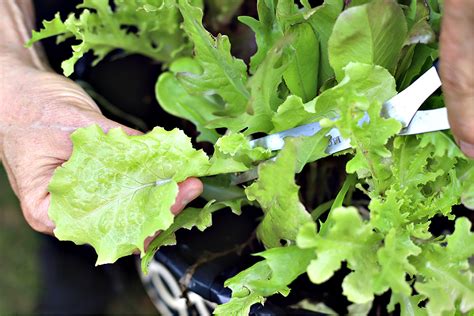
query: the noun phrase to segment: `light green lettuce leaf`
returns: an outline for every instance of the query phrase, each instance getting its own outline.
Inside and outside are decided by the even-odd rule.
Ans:
[[[196,61],[188,57],[184,57],[174,61],[170,66],[170,72],[162,73],[159,77],[155,86],[155,93],[160,106],[167,112],[175,116],[190,120],[201,134],[197,137],[197,141],[207,141],[213,143],[217,141],[219,134],[214,130],[206,127],[207,123],[217,118],[215,113],[221,110],[222,106],[203,96],[189,94],[175,76],[176,72],[182,72],[199,73],[201,70]]]
[[[278,1],[274,0],[257,0],[257,8],[259,20],[248,16],[243,16],[239,17],[239,21],[250,27],[255,34],[257,49],[256,53],[251,57],[250,68],[251,73],[255,73],[260,64],[264,60],[266,55],[271,48],[283,35],[283,30],[277,21],[276,12],[276,8]]]
[[[293,95],[289,95],[286,99],[278,108],[276,113],[272,116],[272,121],[274,128],[272,133],[278,132],[311,122],[311,121],[316,119],[316,114],[308,109],[306,109],[305,105],[300,97]]]
[[[257,302],[263,303],[266,297],[279,293],[284,296],[288,295],[290,291],[288,285],[300,275],[304,273],[311,259],[314,258],[314,251],[310,249],[302,249],[295,246],[273,248],[257,254],[256,255],[263,257],[263,261],[258,262],[225,282],[225,286],[232,289],[232,298],[228,303],[218,306],[214,313],[217,315],[248,315],[251,306]]]
[[[267,248],[281,246],[281,240],[292,244],[296,239],[297,234],[300,227],[307,222],[311,221],[311,217],[299,200],[298,191],[298,186],[294,183],[294,179],[297,155],[296,147],[289,141],[277,157],[276,161],[271,161],[260,164],[258,170],[259,178],[250,186],[246,188],[247,198],[251,201],[257,200],[264,212],[264,216],[260,224],[257,229],[257,235]]]
[[[229,207],[236,213],[239,213],[242,201],[242,199],[235,199],[237,200],[219,202],[209,201],[204,207],[200,208],[188,207],[175,217],[174,222],[165,230],[160,233],[150,244],[147,249],[145,254],[142,258],[141,263],[142,272],[147,273],[149,264],[152,261],[155,254],[161,246],[174,245],[176,244],[176,239],[175,232],[180,229],[184,228],[189,230],[195,227],[199,230],[203,231],[212,225],[212,214],[217,211]]]
[[[186,73],[179,73],[178,78],[181,82],[191,94],[218,94],[226,103],[226,107],[220,112],[230,115],[236,115],[244,113],[250,97],[249,92],[246,87],[247,75],[247,67],[243,61],[232,56],[230,52],[230,42],[228,37],[220,34],[216,37],[209,33],[202,25],[203,12],[200,8],[193,6],[186,0],[180,0],[178,6],[184,20],[183,25],[184,30],[194,45],[194,49],[195,59],[199,64],[202,70],[200,74]]]
[[[463,181],[462,175],[473,168],[474,163],[466,158],[457,147],[452,139],[441,131],[409,137],[396,137],[392,153],[393,157],[391,171],[393,176],[390,180],[392,188],[405,198],[402,207],[409,221],[418,222],[429,219],[437,214],[452,217],[451,212],[452,206],[460,203],[463,192],[469,191],[470,181]]]
[[[102,59],[109,53],[116,49],[121,49],[130,54],[136,53],[144,55],[158,61],[166,63],[180,55],[189,54],[190,48],[184,33],[179,27],[181,18],[177,9],[175,0],[137,0],[127,1],[121,0],[115,1],[115,9],[110,8],[108,1],[100,0],[85,0],[77,7],[83,9],[77,18],[74,14],[69,15],[67,19],[62,21],[58,13],[52,21],[43,24],[43,28],[38,32],[33,32],[32,37],[26,46],[30,46],[35,42],[48,37],[58,36],[58,42],[73,36],[79,43],[72,46],[73,55],[61,64],[66,77],[73,73],[75,63],[86,53],[92,50],[95,56],[94,65]],[[128,32],[129,27],[137,28],[137,32]]]
[[[136,248],[144,253],[144,240],[159,230],[166,230],[173,222],[173,215],[170,210],[178,192],[178,183],[190,176],[203,176],[209,167],[208,157],[204,152],[193,149],[189,138],[177,129],[168,132],[161,128],[156,128],[147,135],[133,136],[126,135],[121,129],[111,129],[106,135],[97,125],[77,130],[71,135],[74,148],[71,158],[61,167],[57,169],[49,185],[49,191],[51,195],[51,202],[48,214],[56,226],[54,233],[59,240],[69,240],[79,244],[91,244],[98,254],[97,264],[111,263],[123,256],[130,255]]]
[[[351,130],[369,107],[371,103],[378,103],[372,111],[374,116],[380,117],[380,113],[375,113],[382,103],[386,101],[396,94],[394,78],[383,68],[371,65],[356,63],[351,63],[344,68],[345,75],[343,79],[335,86],[324,91],[314,99],[304,103],[301,98],[291,95],[281,104],[272,120],[275,127],[274,132],[276,132],[319,120],[323,118],[334,118],[343,111],[345,115],[339,125],[343,127],[349,124],[349,126],[342,129],[343,135],[348,137],[352,134]],[[357,118],[353,118],[346,114],[352,110],[356,111]]]
[[[400,130],[401,126],[396,120],[382,118],[380,114],[383,103],[395,94],[395,81],[388,71],[381,67],[357,63],[350,63],[344,69],[345,75],[341,82],[333,88],[326,90],[315,99],[315,112],[320,113],[328,113],[336,110],[340,117],[335,124],[343,137],[351,139],[351,144],[356,150],[354,158],[347,164],[346,169],[348,173],[357,172],[359,178],[365,178],[373,189],[380,191],[386,188],[386,181],[391,175],[388,169],[391,153],[386,147],[388,140]],[[358,123],[367,114],[370,121],[362,124]]]
[[[408,214],[402,210],[402,206],[405,202],[404,195],[399,193],[406,193],[406,189],[401,191],[394,189],[389,189],[384,192],[384,196],[374,196],[371,200],[369,206],[371,213],[370,221],[374,228],[386,234],[393,228],[401,227],[408,223]]]
[[[344,69],[344,77],[336,86],[326,90],[313,100],[304,105],[308,112],[314,112],[320,116],[328,116],[332,113],[338,114],[345,111],[349,108],[355,108],[358,116],[351,121],[351,126],[358,123],[358,117],[368,109],[367,105],[361,107],[357,104],[353,105],[350,101],[360,101],[364,103],[382,103],[393,97],[396,93],[394,79],[384,68],[367,64],[357,63],[350,63]],[[349,133],[348,128],[343,131],[347,137]]]
[[[380,273],[376,277],[374,281],[374,289],[376,293],[382,293],[390,288],[393,293],[400,293],[406,296],[410,296],[412,292],[410,285],[406,281],[407,275],[412,276],[416,275],[417,270],[409,261],[410,256],[417,256],[421,251],[421,249],[413,243],[408,232],[399,232],[396,228],[392,228],[385,236],[384,243],[382,247],[378,249],[377,254],[378,261],[381,267]]]
[[[251,147],[249,138],[240,133],[231,133],[219,138],[215,145],[215,151],[211,159],[211,166],[207,174],[211,175],[225,173],[246,171],[251,167],[254,162],[265,160],[271,157],[272,152],[262,147]]]
[[[335,271],[339,270],[343,261],[347,261],[347,267],[353,271],[343,280],[343,292],[351,302],[362,304],[371,301],[374,296],[374,278],[379,269],[377,262],[376,251],[379,247],[381,242],[381,236],[375,233],[367,222],[363,221],[357,210],[352,207],[339,207],[332,211],[320,232],[316,235],[310,232],[309,223],[298,237],[298,246],[313,246],[316,254],[316,259],[312,260],[307,269],[308,276],[313,283],[320,284],[331,278]],[[316,230],[315,223],[312,230]]]
[[[331,35],[328,42],[329,60],[338,81],[343,79],[344,73],[343,68],[351,62],[357,62],[382,66],[394,74],[399,55],[405,41],[407,34],[407,26],[405,17],[401,8],[395,0],[375,0],[370,3],[349,8],[339,15],[335,24]]]
[[[469,264],[468,259],[474,256],[474,234],[470,231],[471,227],[471,222],[466,218],[457,218],[455,225],[455,229],[454,233],[446,238],[447,245],[443,246],[435,243],[421,245],[422,252],[413,263],[424,278],[419,278],[415,284],[415,289],[422,295],[428,299],[426,306],[426,310],[429,315],[436,315],[453,314],[457,311],[468,314],[474,310],[474,290],[473,275]]]

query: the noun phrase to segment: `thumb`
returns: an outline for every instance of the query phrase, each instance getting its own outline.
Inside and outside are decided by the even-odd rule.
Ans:
[[[189,178],[179,184],[179,191],[174,204],[171,209],[172,213],[176,215],[185,208],[188,203],[195,199],[202,193],[203,189],[203,184],[199,179],[195,178]]]

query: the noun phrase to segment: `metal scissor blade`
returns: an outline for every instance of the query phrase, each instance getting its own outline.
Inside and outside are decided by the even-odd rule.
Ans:
[[[253,147],[262,147],[273,151],[282,149],[284,145],[284,138],[289,137],[311,136],[314,135],[322,129],[319,122],[312,123],[300,126],[280,132],[276,133],[260,138],[250,141],[250,145]]]
[[[441,85],[441,81],[435,66],[433,66],[415,81],[411,85],[383,104],[382,111],[382,116],[394,118],[401,122],[402,127],[407,127],[410,123],[415,114],[427,98],[433,94]]]
[[[406,128],[402,129],[399,135],[410,135],[423,133],[451,129],[448,120],[447,109],[444,107],[438,109],[419,111],[415,114],[410,124]]]

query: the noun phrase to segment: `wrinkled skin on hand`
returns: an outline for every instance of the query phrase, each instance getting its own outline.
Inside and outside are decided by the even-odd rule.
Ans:
[[[31,227],[40,232],[53,234],[54,224],[47,216],[50,199],[47,187],[55,169],[70,157],[72,150],[70,135],[76,128],[97,124],[106,131],[111,128],[121,126],[129,135],[137,135],[141,132],[123,126],[104,117],[94,102],[80,87],[70,80],[52,72],[40,70],[19,64],[9,66],[1,79],[0,96],[1,103],[0,110],[0,156],[14,190],[20,201],[24,216]],[[186,204],[198,196],[202,191],[202,183],[197,179],[188,179],[179,185],[180,190],[175,203],[171,211],[175,214],[182,210]]]
[[[443,84],[443,91],[447,105],[451,129],[462,151],[469,157],[474,158],[474,0],[445,0],[440,43],[440,60],[441,76]]]

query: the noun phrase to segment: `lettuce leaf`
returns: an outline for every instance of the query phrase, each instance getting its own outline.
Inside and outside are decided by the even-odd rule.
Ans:
[[[56,225],[54,233],[59,240],[70,240],[78,244],[90,244],[95,248],[98,255],[97,264],[111,263],[122,257],[133,253],[136,248],[144,253],[144,240],[159,230],[166,230],[173,222],[174,217],[170,210],[175,201],[178,190],[177,183],[191,176],[204,175],[209,167],[209,159],[204,152],[193,149],[189,138],[177,129],[169,132],[157,127],[147,135],[135,136],[128,136],[120,129],[111,129],[106,135],[97,125],[86,128],[79,129],[71,135],[74,147],[73,155],[63,166],[57,169],[49,185],[51,200],[49,215]]]
[[[217,307],[214,312],[215,315],[248,315],[252,305],[256,303],[264,303],[266,297],[278,293],[284,296],[288,295],[290,291],[288,285],[300,275],[305,272],[306,267],[314,256],[314,251],[300,248],[294,246],[274,248],[255,254],[264,258],[264,260],[259,262],[226,281],[224,285],[232,289],[232,297],[230,301]]]
[[[232,56],[230,52],[230,42],[228,37],[224,35],[213,36],[202,25],[203,12],[200,8],[193,6],[186,0],[180,0],[178,6],[184,20],[183,25],[183,29],[194,44],[194,52],[195,58],[203,72],[196,74],[186,72],[177,74],[180,81],[191,94],[202,93],[219,95],[226,103],[226,107],[220,112],[231,115],[237,115],[245,112],[247,103],[249,99],[249,93],[245,85],[247,80],[247,67],[243,61]]]
[[[296,165],[296,148],[292,143],[288,143],[285,147],[279,154],[274,162],[271,161],[260,164],[258,168],[259,178],[245,190],[247,197],[250,201],[257,200],[264,212],[264,216],[260,224],[257,229],[257,234],[259,238],[267,248],[281,246],[282,242],[292,244],[295,240],[300,227],[307,222],[311,222],[311,217],[299,200],[298,191],[298,187],[294,182],[294,177]]]
[[[328,51],[330,64],[334,70],[337,80],[341,80],[344,74],[343,70],[345,66],[351,62],[357,62],[382,66],[394,74],[400,52],[407,36],[407,23],[402,10],[398,4],[393,0],[375,0],[366,4],[349,8],[339,15],[335,24],[331,35],[329,39]]]
[[[220,135],[214,130],[206,127],[208,122],[218,118],[214,113],[219,111],[222,107],[213,100],[202,96],[189,94],[175,76],[176,73],[181,72],[197,73],[201,71],[199,64],[194,60],[188,57],[183,57],[174,61],[170,66],[170,71],[161,74],[158,79],[155,86],[155,91],[156,97],[161,107],[167,112],[175,116],[191,121],[200,133],[196,141],[207,141],[212,143],[216,142]]]
[[[68,76],[73,73],[75,64],[86,52],[93,51],[95,56],[94,64],[96,64],[112,51],[116,49],[121,49],[128,54],[138,53],[164,63],[168,63],[178,56],[189,55],[190,47],[186,36],[180,28],[181,17],[176,6],[176,0],[120,0],[114,1],[115,9],[110,8],[109,1],[99,0],[85,0],[77,7],[83,9],[78,17],[71,13],[63,22],[58,12],[52,21],[43,22],[43,28],[38,32],[33,32],[31,38],[26,45],[30,46],[34,43],[48,37],[57,36],[58,43],[72,37],[80,43],[72,46],[73,53],[71,57],[62,63],[64,75]],[[136,28],[136,32],[127,31],[132,28]]]

